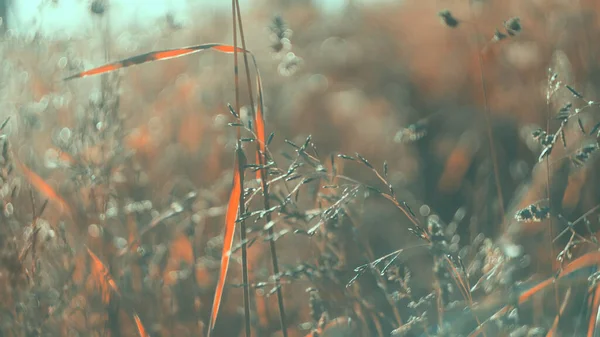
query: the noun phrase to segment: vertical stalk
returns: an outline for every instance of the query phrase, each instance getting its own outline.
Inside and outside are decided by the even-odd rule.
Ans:
[[[497,195],[500,211],[500,223],[504,226],[505,207],[504,206],[503,195],[499,172],[495,143],[491,123],[491,114],[488,99],[487,88],[485,78],[483,63],[482,52],[481,53],[482,47],[479,38],[480,34],[475,15],[475,14],[470,3],[471,19],[471,23],[476,36],[478,64],[480,72],[480,80],[482,89],[482,93],[484,101],[484,111],[487,135],[488,139],[491,159],[492,160],[493,170]]]
[[[245,324],[245,337],[251,337],[249,288],[246,237],[246,230],[245,221],[242,216],[245,212],[244,193],[244,174],[245,164],[244,156],[241,144],[241,131],[239,125],[237,128],[237,137],[236,152],[237,162],[239,166],[241,191],[240,196],[238,212],[238,219],[242,219],[240,222],[240,233],[242,256],[243,297]],[[240,112],[239,87],[238,62],[238,53],[236,11],[238,4],[236,0],[232,0],[232,9],[234,56],[234,71],[235,93],[235,106],[236,112]]]
[[[272,265],[277,297],[281,328],[283,337],[287,337],[287,327],[284,303],[282,290],[279,277],[279,270],[277,253],[273,226],[268,229],[269,242]],[[247,85],[249,92],[249,97],[252,115],[254,119],[256,115],[251,80],[249,69],[248,56],[246,52],[243,55],[247,81]],[[265,210],[270,209],[269,194],[266,172],[266,169],[261,168],[261,183],[263,191],[263,205]],[[236,3],[235,7],[237,12],[237,19],[239,23],[240,37],[243,50],[248,50],[246,46],[242,21],[239,0],[232,0]],[[266,165],[266,153],[260,153],[260,144],[256,143],[257,157],[259,161],[258,165],[262,166]],[[271,214],[269,211],[266,216],[266,222],[269,223],[272,219]],[[259,101],[260,108],[262,112],[262,101]],[[256,122],[254,126],[256,131]]]

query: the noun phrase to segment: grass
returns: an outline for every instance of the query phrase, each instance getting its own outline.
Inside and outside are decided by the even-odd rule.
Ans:
[[[165,28],[163,38],[138,35],[138,49],[130,50],[107,38],[109,26],[87,41],[53,41],[40,36],[26,42],[6,33],[1,42],[0,94],[2,107],[0,179],[0,299],[0,336],[25,336],[593,336],[598,333],[599,285],[597,158],[599,129],[595,39],[600,29],[586,14],[598,5],[582,1],[576,6],[512,7],[504,3],[416,3],[349,8],[342,18],[323,17],[310,6],[271,2],[245,12],[232,0],[232,12],[203,27]]]

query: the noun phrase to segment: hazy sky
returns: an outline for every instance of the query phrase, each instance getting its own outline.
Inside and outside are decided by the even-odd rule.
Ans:
[[[57,37],[76,36],[93,28],[95,24],[89,10],[90,0],[59,0],[54,3],[50,0],[15,0],[9,9],[8,18],[9,29],[13,29],[17,34],[24,34],[39,31],[45,34]],[[156,19],[165,17],[169,13],[179,20],[191,20],[188,9],[196,3],[208,2],[204,0],[110,0],[111,11],[110,16],[112,26],[118,30],[123,30],[129,26],[141,28],[151,25]],[[213,7],[222,2],[210,1],[208,5]]]
[[[90,0],[12,0],[13,4],[8,13],[8,28],[19,34],[33,34],[38,31],[57,38],[76,37],[94,28],[95,22],[90,16],[89,6]],[[111,10],[111,26],[116,30],[125,30],[129,27],[134,28],[150,27],[158,19],[164,19],[165,15],[170,14],[177,20],[183,22],[202,19],[191,17],[192,8],[202,8],[202,12],[209,15],[215,10],[227,8],[230,6],[230,1],[218,0],[110,0]],[[320,7],[326,12],[335,12],[343,7],[347,0],[316,0]],[[254,0],[240,0],[241,9],[249,8]],[[386,0],[359,0],[365,2]]]

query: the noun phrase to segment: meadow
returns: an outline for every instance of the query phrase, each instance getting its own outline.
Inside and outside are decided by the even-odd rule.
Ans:
[[[214,12],[197,24],[181,24],[168,15],[151,28],[115,32],[110,23],[111,3],[98,0],[90,3],[94,28],[85,38],[55,39],[39,34],[24,37],[4,29],[0,39],[0,336],[282,336],[343,337],[362,336],[597,336],[600,332],[600,245],[598,241],[600,198],[597,152],[600,133],[600,77],[599,72],[600,4],[592,0],[533,0],[411,1],[348,5],[338,14],[325,13],[310,1],[265,0],[251,5],[233,0],[227,11]],[[195,8],[192,17],[203,17],[202,9]]]

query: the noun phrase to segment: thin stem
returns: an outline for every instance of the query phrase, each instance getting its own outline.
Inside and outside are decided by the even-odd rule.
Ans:
[[[282,289],[279,278],[279,270],[277,253],[275,240],[274,239],[274,226],[271,226],[268,230],[268,234],[270,238],[269,242],[272,264],[274,278],[276,285],[276,290],[282,335],[284,337],[288,337],[284,302],[283,301],[283,296]],[[246,52],[243,55],[248,87],[250,104],[253,118],[256,116],[254,105],[254,100],[252,90],[251,79],[249,70],[248,57]],[[266,169],[261,169],[261,179],[263,194],[263,201],[264,209],[270,209],[269,196],[266,172]],[[247,51],[245,40],[242,20],[240,11],[239,0],[233,0],[236,2],[237,14],[237,18],[239,23],[240,37],[243,49]],[[256,149],[260,166],[266,165],[266,154],[260,152],[260,146],[258,142],[256,144]],[[271,213],[267,213],[266,218],[266,222],[268,223],[272,220]]]
[[[247,249],[246,228],[245,221],[241,215],[245,214],[244,193],[244,172],[245,160],[242,159],[243,155],[242,149],[240,146],[240,142],[238,142],[238,146],[236,150],[237,161],[239,166],[241,191],[238,212],[238,218],[242,219],[240,222],[240,238],[242,243],[241,247],[242,253],[242,272],[244,288],[243,295],[244,299],[245,333],[246,337],[251,337],[250,307],[250,297],[247,257]]]
[[[479,38],[480,35],[475,16],[472,6],[470,6],[471,24],[475,33],[475,35],[477,46],[476,52],[477,54],[481,86],[482,86],[482,91],[484,102],[484,111],[487,133],[494,173],[497,196],[500,208],[500,223],[504,225],[504,217],[505,211],[504,207],[503,196],[499,174],[499,170],[495,148],[495,144],[491,124],[491,114],[488,101],[487,89],[484,71],[482,53],[481,54],[482,47]],[[482,324],[476,314],[474,316],[479,326]],[[486,336],[485,330],[482,335]]]
[[[234,76],[235,98],[235,108],[237,113],[240,114],[239,84],[238,59],[237,29],[236,12],[236,1],[232,0],[232,6],[233,34],[234,56]],[[241,143],[241,131],[239,125],[236,129],[237,135],[236,133],[238,145]]]
[[[549,225],[550,237],[549,239],[550,243],[551,255],[553,258],[556,257],[555,247],[553,243],[554,235],[553,222],[552,215],[549,218]],[[546,192],[548,200],[551,198],[550,193],[550,156],[548,156],[545,161],[546,163]],[[547,117],[546,115],[546,133],[550,132],[550,125],[551,115],[550,102],[548,99],[546,102]],[[558,309],[560,308],[559,301],[558,286],[555,282],[554,287],[555,303]],[[561,314],[559,310],[558,317],[560,319]],[[553,266],[551,266],[551,270],[553,273]]]
[[[242,274],[244,287],[243,288],[243,297],[245,324],[245,337],[251,337],[250,307],[250,303],[247,256],[246,231],[245,219],[243,221],[243,214],[245,214],[244,192],[244,172],[245,160],[242,160],[243,155],[243,151],[241,143],[241,131],[239,125],[237,128],[237,136],[236,153],[239,173],[240,175],[240,185],[241,191],[238,212],[238,218],[242,219],[240,222],[240,237],[242,244],[241,248],[242,252]],[[238,62],[237,26],[236,17],[236,8],[239,4],[236,0],[232,0],[233,39],[234,47],[234,71],[235,93],[235,106],[236,112],[240,112],[239,87]]]
[[[484,103],[484,111],[486,127],[490,150],[490,155],[492,162],[497,194],[500,210],[500,223],[503,224],[505,212],[502,189],[500,180],[499,169],[495,147],[495,143],[491,123],[491,114],[488,101],[487,89],[484,72],[483,61],[480,50],[482,49],[478,40],[477,56],[478,58],[478,64],[480,72],[480,78]],[[472,25],[478,38],[479,32],[477,25],[475,23],[475,18],[473,17],[472,20],[473,21]]]

